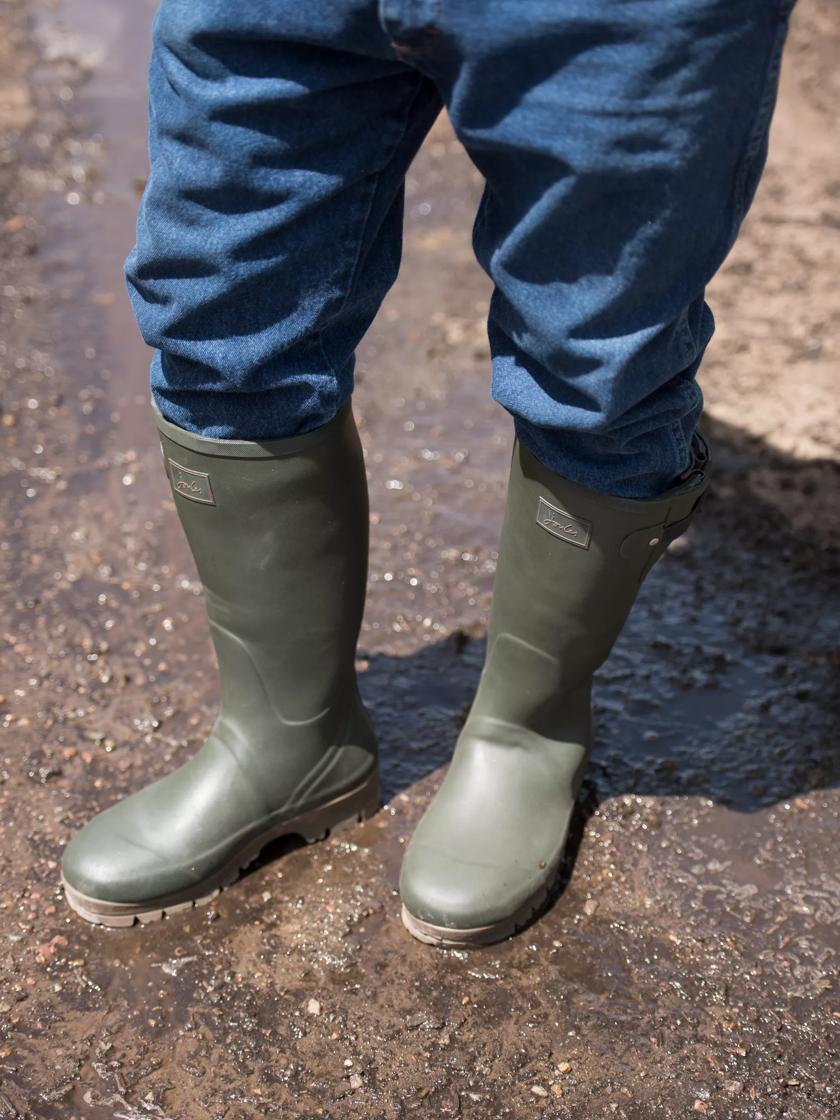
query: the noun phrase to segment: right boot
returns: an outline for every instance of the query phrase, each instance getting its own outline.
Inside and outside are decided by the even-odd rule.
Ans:
[[[208,901],[238,876],[268,842],[287,833],[312,841],[373,814],[380,803],[376,741],[356,685],[355,654],[366,588],[369,513],[363,455],[349,404],[330,423],[305,435],[267,442],[209,439],[185,431],[157,414],[163,455],[178,512],[202,582],[221,681],[221,709],[207,742],[187,764],[94,817],[71,841],[62,858],[62,880],[69,905],[86,920],[110,926],[127,926]]]

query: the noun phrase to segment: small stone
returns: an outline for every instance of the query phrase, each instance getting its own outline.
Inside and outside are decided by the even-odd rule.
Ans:
[[[594,915],[597,911],[600,903],[594,899],[587,899],[583,905],[583,912],[588,916]]]
[[[532,1085],[530,1088],[531,1093],[536,1096],[541,1098],[545,1098],[548,1096],[548,1092],[543,1086],[539,1085]]]
[[[364,1084],[363,1078],[360,1074],[356,1073],[349,1078],[349,1085],[352,1090],[356,1090],[362,1088]]]
[[[693,1111],[705,1114],[708,1110],[709,1106],[708,1102],[702,1100],[698,1098],[694,1100],[693,1107]]]
[[[562,1061],[557,1064],[557,1069],[558,1073],[562,1074],[566,1074],[572,1071],[572,1064],[567,1061]]]
[[[743,1083],[736,1080],[727,1080],[723,1082],[723,1087],[726,1092],[733,1094],[739,1094],[743,1089]]]
[[[321,1004],[317,999],[311,998],[308,1002],[306,1008],[308,1014],[315,1016],[321,1015]]]
[[[554,1082],[550,1087],[551,1093],[556,1096],[560,1096],[563,1092],[563,1088],[560,1083]]]

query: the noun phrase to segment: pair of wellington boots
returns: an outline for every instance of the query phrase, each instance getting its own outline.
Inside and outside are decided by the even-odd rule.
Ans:
[[[64,853],[62,873],[68,903],[88,921],[116,927],[146,922],[208,900],[236,878],[270,840],[288,833],[313,841],[373,814],[380,803],[376,740],[357,688],[354,657],[365,597],[369,521],[365,469],[358,435],[349,404],[329,424],[302,436],[265,443],[198,437],[157,416],[167,474],[202,584],[221,677],[221,709],[206,744],[186,765],[99,814],[74,837]],[[706,488],[706,448],[698,437],[694,465],[673,489],[654,500],[621,499],[596,493],[547,471],[522,445],[515,445],[484,668],[477,694],[446,777],[407,849],[400,882],[403,923],[419,940],[442,945],[488,944],[514,933],[542,905],[556,876],[591,742],[590,696],[593,673],[607,656],[653,563],[686,527]]]

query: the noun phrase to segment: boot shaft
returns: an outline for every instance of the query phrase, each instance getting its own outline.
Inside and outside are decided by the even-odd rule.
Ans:
[[[221,670],[223,707],[260,702],[259,692],[267,688],[275,706],[287,721],[308,721],[324,711],[345,688],[354,687],[354,654],[364,605],[368,547],[368,499],[361,444],[348,406],[330,424],[301,437],[261,443],[209,439],[188,433],[157,415],[164,461],[178,512],[205,591],[207,612]]]
[[[587,719],[592,674],[606,659],[623,626],[646,575],[674,539],[684,531],[707,489],[707,448],[701,440],[695,467],[688,478],[655,500],[632,500],[600,494],[551,473],[519,442],[515,445],[495,583],[486,663],[475,707],[482,715],[518,723],[550,734],[560,708],[565,708],[564,724],[574,712],[576,723]]]

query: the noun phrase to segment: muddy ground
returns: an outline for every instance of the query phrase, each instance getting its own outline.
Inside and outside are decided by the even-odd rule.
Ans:
[[[363,687],[383,744],[387,805],[376,818],[339,841],[271,851],[247,877],[208,907],[128,932],[90,928],[66,910],[57,879],[61,846],[89,814],[180,762],[199,746],[213,718],[216,686],[197,582],[173,512],[146,403],[146,354],[133,329],[120,272],[145,171],[143,71],[151,6],[141,0],[59,0],[47,5],[0,0],[0,438],[2,698],[0,709],[0,1117],[124,1119],[294,1117],[667,1118],[696,1113],[719,1118],[821,1120],[840,1114],[837,981],[840,860],[838,853],[838,384],[840,240],[840,15],[833,0],[801,0],[788,56],[769,169],[741,239],[710,295],[720,323],[702,374],[716,456],[716,490],[701,519],[655,570],[597,689],[598,740],[559,895],[543,917],[509,944],[475,952],[438,951],[413,942],[400,927],[395,889],[403,844],[442,774],[480,670],[511,431],[490,398],[484,320],[489,286],[472,259],[468,234],[481,183],[441,123],[410,173],[404,271],[363,349],[357,403],[371,479],[373,530],[370,594],[360,653]]]

